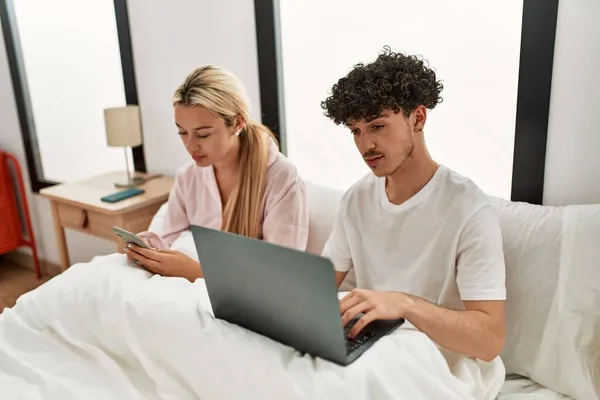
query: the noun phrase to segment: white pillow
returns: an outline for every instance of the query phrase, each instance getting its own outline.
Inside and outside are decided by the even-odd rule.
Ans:
[[[148,229],[148,231],[155,232],[159,232],[164,222],[165,216],[166,216],[167,208],[168,203],[164,203],[159,209],[152,219]]]
[[[525,376],[551,389],[577,399],[587,399],[600,398],[600,205],[557,207],[541,206],[513,202],[492,198],[501,219],[504,249],[507,271],[507,342],[502,355],[508,373],[514,373]]]
[[[338,190],[317,185],[310,182],[305,182],[309,212],[309,234],[307,248],[307,252],[314,254],[320,255],[327,240],[332,230],[333,224],[338,212],[341,199],[345,191]]]

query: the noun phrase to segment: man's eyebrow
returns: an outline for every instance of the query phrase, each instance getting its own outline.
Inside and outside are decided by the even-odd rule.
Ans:
[[[375,121],[381,119],[385,119],[390,117],[390,113],[388,112],[382,112],[382,113],[374,117],[366,122],[367,125],[371,124]],[[344,126],[350,129],[355,128],[356,126],[356,122],[346,122],[348,123],[344,123]],[[365,121],[368,119],[366,118],[362,119],[360,119]],[[355,121],[357,120],[352,120]]]

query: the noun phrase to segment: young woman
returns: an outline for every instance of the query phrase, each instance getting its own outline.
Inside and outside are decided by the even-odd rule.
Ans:
[[[194,162],[177,171],[175,182],[168,201],[166,217],[161,232],[144,232],[139,235],[153,249],[145,249],[130,243],[125,250],[127,256],[151,271],[164,276],[184,277],[192,282],[203,275],[200,263],[180,252],[168,249],[174,240],[192,224],[226,231],[305,251],[308,234],[308,211],[304,184],[294,165],[281,154],[272,132],[265,126],[252,120],[249,114],[249,102],[240,81],[227,71],[208,65],[194,70],[176,91],[173,98],[175,122],[181,139]]]

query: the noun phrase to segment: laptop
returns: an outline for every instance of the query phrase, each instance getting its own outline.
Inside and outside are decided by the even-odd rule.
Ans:
[[[342,324],[334,268],[329,259],[243,236],[203,227],[190,226],[202,267],[209,298],[216,318],[235,324],[291,347],[304,354],[322,358],[343,366],[351,364],[378,340],[404,323],[404,319],[388,321],[375,321],[365,327],[361,333],[351,340],[346,336],[357,317],[343,328]]]

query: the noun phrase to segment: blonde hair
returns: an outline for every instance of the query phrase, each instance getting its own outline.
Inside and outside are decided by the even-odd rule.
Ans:
[[[249,102],[242,84],[234,75],[227,71],[210,65],[205,65],[193,71],[175,92],[173,98],[173,105],[201,106],[223,119],[227,126],[232,126],[240,116],[246,125],[239,135],[240,141],[239,164],[236,182],[232,193],[224,207],[223,212],[221,230],[258,239],[262,236],[262,221],[264,193],[266,182],[266,175],[270,154],[269,143],[272,139],[277,144],[276,139],[270,129],[260,123],[251,120]]]

